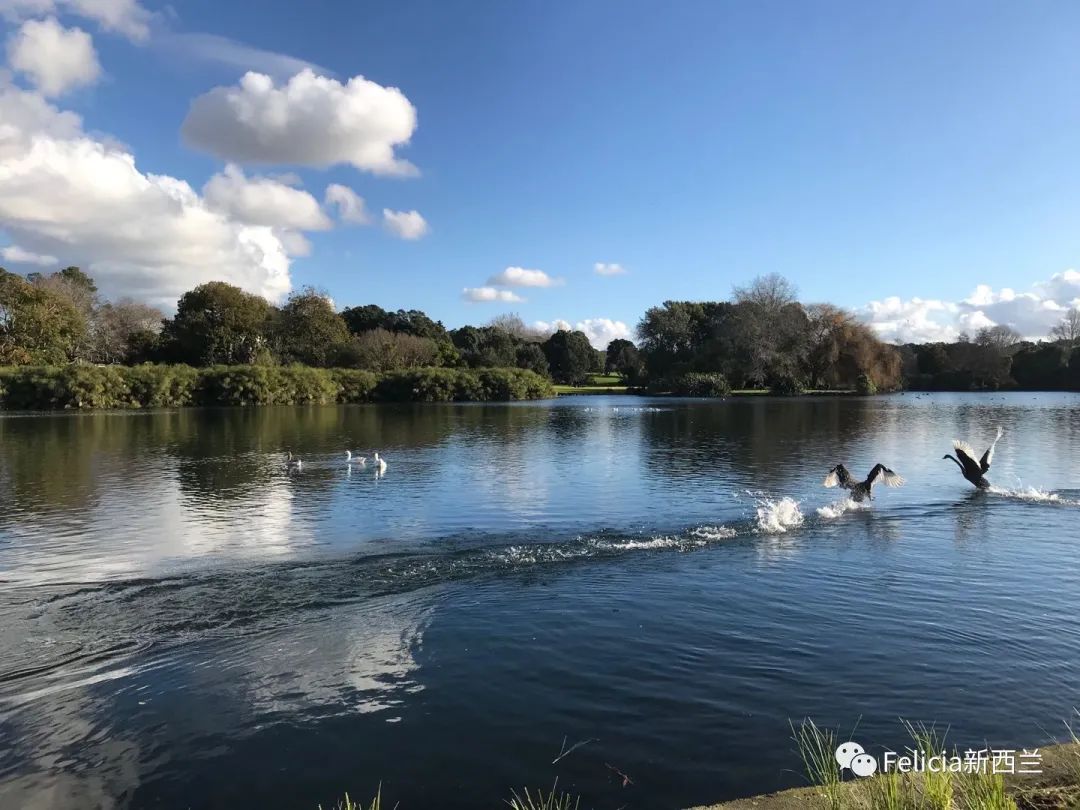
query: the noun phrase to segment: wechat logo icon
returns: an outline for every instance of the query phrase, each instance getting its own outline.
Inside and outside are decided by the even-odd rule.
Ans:
[[[857,743],[849,741],[840,745],[835,751],[835,758],[841,770],[850,769],[857,777],[867,777],[872,775],[877,771],[878,763],[874,757],[866,753],[864,748]]]

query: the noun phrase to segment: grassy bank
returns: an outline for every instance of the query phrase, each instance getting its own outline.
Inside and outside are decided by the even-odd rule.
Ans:
[[[695,808],[691,810],[808,810],[815,807],[824,810],[1080,810],[1080,743],[1039,747],[1039,773],[993,773],[989,766],[982,772],[881,773],[863,780],[849,775],[844,778],[833,756],[839,739],[830,731],[822,730],[808,720],[793,731],[810,786]],[[926,758],[937,755],[964,756],[962,751],[946,749],[944,741],[933,728],[905,724],[912,737],[910,748]]]
[[[220,366],[201,368],[179,365],[146,365],[132,367],[80,365],[52,367],[0,367],[0,408],[9,410],[104,409],[233,405],[312,404],[394,402],[506,401],[545,398],[555,395],[550,382],[531,370],[512,368],[480,369],[425,368],[381,374],[349,369],[325,369],[300,366]]]
[[[1040,747],[1042,774],[932,774],[931,778],[893,773],[857,780],[841,781],[833,761],[834,739],[827,733],[805,724],[796,730],[797,741],[811,759],[806,768],[813,773],[817,785],[694,808],[690,810],[1080,810],[1080,743]],[[588,806],[574,795],[560,791],[557,785],[551,790],[513,792],[505,804],[513,810],[587,810]],[[943,743],[926,729],[912,728],[914,735],[913,746],[924,753],[943,752]],[[346,799],[336,805],[336,810],[381,810],[384,802],[380,791],[370,803],[362,804]]]
[[[591,376],[586,384],[578,386],[559,384],[553,386],[555,393],[559,395],[606,394],[623,394],[628,393],[628,388],[618,375],[608,375],[596,374]]]

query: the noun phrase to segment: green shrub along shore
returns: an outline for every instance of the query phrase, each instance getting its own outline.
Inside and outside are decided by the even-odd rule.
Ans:
[[[545,398],[555,396],[550,381],[531,370],[515,368],[481,368],[473,369],[423,368],[382,373],[350,369],[326,369],[297,366],[213,366],[200,369],[185,365],[143,365],[131,366],[20,366],[0,368],[0,408],[7,410],[110,409],[199,406],[230,406],[393,402],[509,401]]]

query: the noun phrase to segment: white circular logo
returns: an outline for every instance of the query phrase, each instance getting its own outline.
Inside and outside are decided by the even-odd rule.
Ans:
[[[862,753],[855,756],[851,759],[850,767],[853,773],[859,777],[869,777],[877,771],[878,764],[875,758],[868,754]]]
[[[835,759],[842,770],[850,767],[854,757],[865,754],[864,748],[857,743],[849,741],[840,745],[836,750],[835,755]]]

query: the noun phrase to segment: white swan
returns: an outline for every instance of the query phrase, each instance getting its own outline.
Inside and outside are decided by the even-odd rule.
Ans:
[[[385,472],[387,468],[387,464],[385,459],[381,458],[378,452],[373,453],[373,460],[380,474]]]
[[[347,450],[345,451],[346,457],[346,464],[353,464],[366,465],[367,458],[362,456],[353,457],[351,451]]]
[[[300,471],[302,468],[302,460],[294,457],[291,451],[289,450],[287,460],[287,469],[291,471]]]

